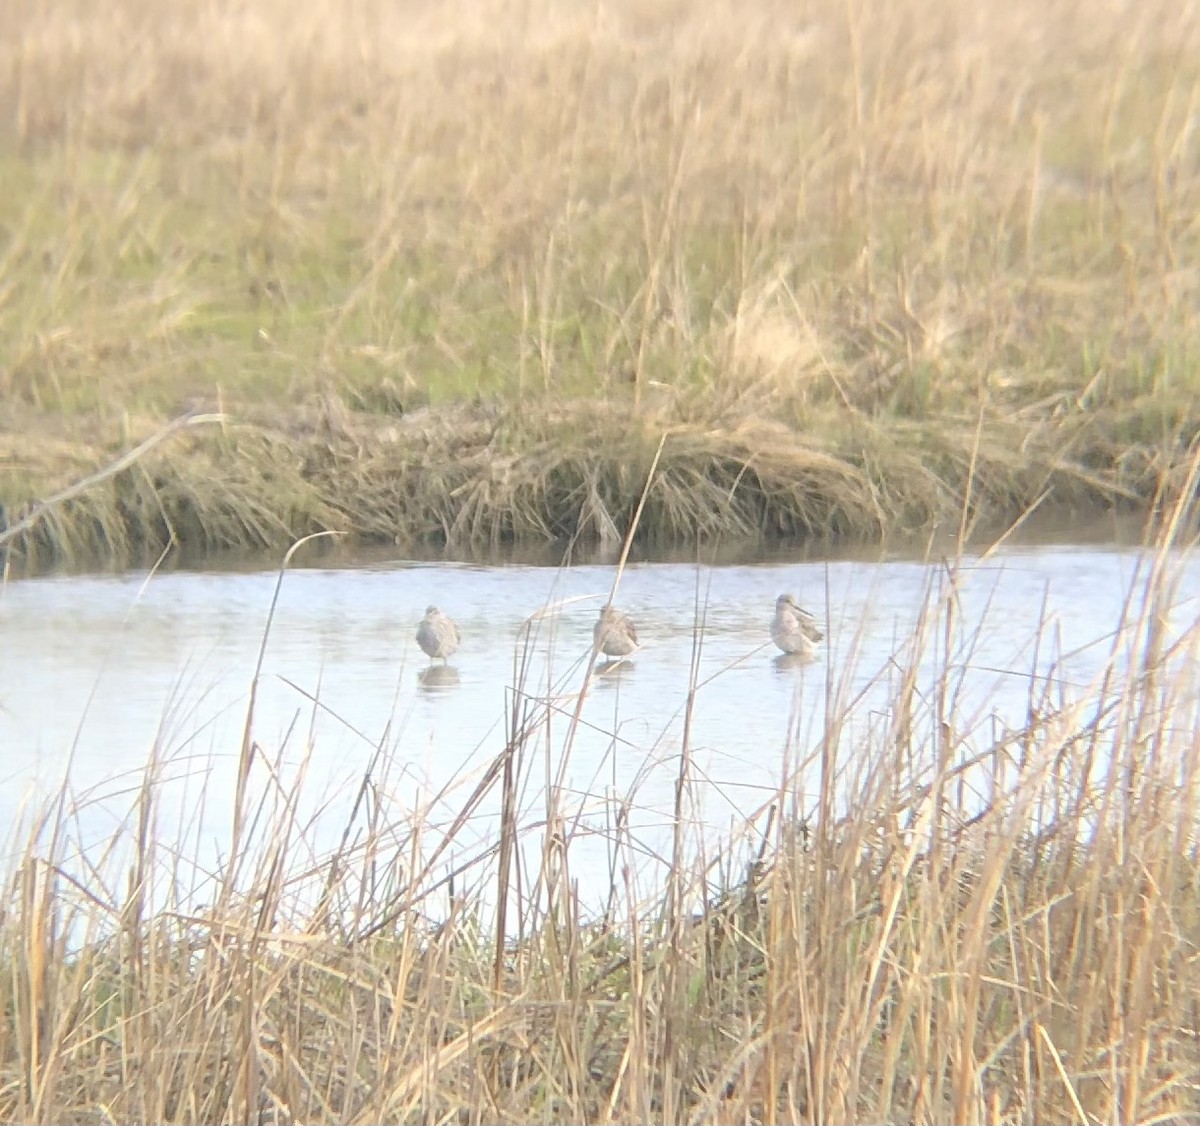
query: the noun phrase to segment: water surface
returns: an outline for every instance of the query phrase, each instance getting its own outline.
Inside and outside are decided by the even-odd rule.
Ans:
[[[693,775],[687,817],[715,833],[772,799],[784,772],[817,746],[831,692],[863,696],[855,711],[866,729],[873,710],[882,711],[910,658],[906,643],[929,592],[947,582],[945,565],[907,560],[775,560],[704,568],[684,563],[633,564],[626,570],[617,601],[638,623],[643,649],[627,664],[593,680],[564,768],[565,739],[597,611],[614,579],[612,566],[471,565],[391,560],[353,568],[300,569],[285,576],[266,648],[251,734],[259,749],[253,793],[305,778],[300,819],[316,818],[309,845],[333,845],[369,768],[378,788],[378,801],[397,822],[422,809],[433,826],[451,821],[485,766],[504,748],[521,653],[527,656],[522,697],[553,701],[555,719],[529,746],[524,802],[529,818],[544,807],[544,780],[562,769],[576,831],[604,837],[624,802],[651,867],[669,843],[689,686],[699,683],[688,730]],[[23,807],[67,778],[78,812],[73,831],[92,845],[128,819],[148,760],[157,753],[158,831],[195,856],[217,856],[226,844],[249,693],[276,583],[275,573],[226,571],[51,577],[8,583],[0,598],[0,814],[12,825]],[[965,738],[1025,722],[1031,673],[1051,679],[1060,693],[1084,693],[1100,676],[1147,557],[1135,548],[1025,546],[961,564],[950,658],[933,647],[920,658],[921,674],[931,685],[947,662],[956,688],[955,723]],[[827,624],[828,644],[816,662],[799,666],[778,659],[767,634],[774,598],[788,590]],[[414,642],[415,625],[430,602],[456,618],[464,641],[448,669],[432,668]],[[1181,557],[1173,627],[1184,629],[1196,621],[1200,569]],[[462,832],[483,845],[495,834],[495,801],[488,799]],[[531,614],[560,603],[529,643],[522,629]],[[607,881],[605,865],[597,860],[596,885]]]

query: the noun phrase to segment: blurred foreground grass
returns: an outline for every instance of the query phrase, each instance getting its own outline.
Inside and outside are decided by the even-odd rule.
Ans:
[[[577,751],[571,711],[590,683],[578,664],[552,673],[518,658],[502,704],[509,722],[481,747],[427,746],[407,728],[405,698],[369,753],[343,762],[348,808],[309,772],[310,756],[330,753],[301,716],[286,730],[248,714],[245,741],[211,751],[238,764],[235,780],[202,754],[203,727],[161,736],[141,777],[78,793],[71,782],[28,813],[6,842],[0,915],[0,1116],[6,1121],[95,1122],[982,1122],[1193,1123],[1200,1112],[1200,855],[1200,722],[1196,682],[1200,629],[1177,587],[1181,559],[1164,540],[1141,557],[1095,677],[1075,683],[1053,616],[1030,609],[1011,669],[1028,694],[1005,718],[963,685],[976,673],[986,622],[964,620],[958,560],[936,568],[915,625],[870,667],[854,638],[837,638],[810,682],[801,668],[785,746],[762,749],[781,766],[758,811],[718,834],[700,811],[754,806],[742,781],[716,782],[704,766],[712,749],[654,732],[614,704],[609,755],[646,755],[628,786]],[[431,752],[467,763],[479,749],[484,763],[430,793],[413,764]],[[679,713],[714,703],[695,669]],[[808,723],[801,704],[825,684],[824,722]],[[178,810],[166,791],[182,767],[195,778]],[[210,848],[206,808],[226,830]],[[312,698],[336,717],[342,701]]]

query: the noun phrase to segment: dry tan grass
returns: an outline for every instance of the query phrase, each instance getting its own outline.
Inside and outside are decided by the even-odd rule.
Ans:
[[[861,683],[854,656],[834,679],[826,726],[795,748],[770,808],[731,839],[692,845],[685,825],[652,888],[635,882],[642,845],[627,825],[635,790],[610,809],[613,892],[604,917],[587,917],[574,887],[572,860],[589,836],[559,785],[532,810],[513,799],[546,776],[540,748],[553,721],[565,760],[573,742],[542,687],[516,681],[510,730],[484,772],[442,795],[456,814],[435,824],[429,806],[399,812],[387,738],[364,775],[359,804],[336,848],[318,846],[318,826],[298,820],[303,779],[285,784],[248,718],[228,860],[201,881],[169,835],[158,836],[160,760],[151,761],[127,822],[82,865],[72,849],[77,806],[65,795],[15,844],[0,913],[0,1116],[17,1121],[310,1122],[466,1122],[1191,1121],[1199,1111],[1200,1055],[1195,1033],[1200,933],[1200,726],[1194,677],[1200,642],[1196,627],[1169,632],[1175,564],[1163,550],[1130,593],[1131,613],[1106,667],[1089,686],[1030,680],[1027,723],[1015,731],[977,723],[957,703],[955,683],[973,639],[962,633],[953,563],[912,636],[897,641],[892,698],[861,739],[849,734]],[[467,830],[487,794],[505,797],[497,837]],[[698,782],[685,741],[678,759],[652,769],[677,769],[682,806]],[[933,683],[916,673],[921,655],[937,657]],[[804,793],[818,763],[820,791]]]
[[[126,0],[104,7],[14,0],[0,30],[1,260],[0,395],[47,442],[88,430],[108,453],[185,409],[220,409],[273,431],[271,450],[322,411],[331,429],[383,432],[403,413],[483,398],[545,423],[503,435],[533,481],[542,455],[521,442],[602,399],[623,419],[728,431],[767,418],[786,426],[802,467],[831,456],[842,463],[828,480],[886,482],[877,509],[906,523],[963,503],[963,436],[981,430],[986,440],[971,481],[986,497],[1027,505],[1048,480],[1042,464],[1062,452],[1050,475],[1079,483],[1063,499],[1152,497],[1196,438],[1200,166],[1192,136],[1200,58],[1200,5],[1163,0],[945,5],[937,2],[693,4],[624,0],[593,7],[556,0],[388,4],[349,0],[163,6]],[[328,480],[301,471],[268,521],[253,512],[273,503],[236,476],[197,503],[250,545],[274,522],[295,536],[324,523],[330,500],[351,528],[377,535],[379,521],[354,511],[355,475]],[[12,507],[60,484],[71,469],[37,457],[0,464],[0,501]],[[487,513],[480,531],[596,522],[578,509]],[[838,526],[872,532],[880,520],[836,491],[816,504]],[[389,535],[422,534],[432,521],[389,513]],[[432,523],[475,527],[475,511],[452,511]],[[803,528],[808,517],[785,507],[770,522]],[[154,541],[153,529],[132,525],[123,539]],[[306,468],[321,450],[300,448],[295,461]],[[391,453],[368,445],[364,455],[383,465]],[[270,459],[248,478],[276,479]],[[787,488],[810,488],[807,467]]]
[[[1138,510],[1151,501],[1159,507],[1187,494],[1187,449],[1114,448],[1106,438],[1069,448],[1055,425],[1000,424],[857,420],[847,447],[820,430],[804,432],[752,415],[719,426],[673,416],[636,417],[604,403],[575,403],[532,412],[519,407],[429,407],[394,421],[339,412],[334,426],[323,412],[297,411],[284,434],[274,422],[231,424],[209,434],[186,435],[147,456],[133,469],[71,499],[4,544],[13,563],[28,571],[53,563],[141,562],[174,548],[190,563],[218,551],[274,549],[315,531],[335,530],[369,544],[434,543],[459,552],[500,548],[507,544],[613,544],[630,523],[659,441],[665,444],[638,538],[654,546],[738,538],[840,540],[913,535],[936,524],[987,531],[1045,501],[1047,511]],[[31,482],[36,464],[53,465],[52,487],[69,486],[83,475],[87,446],[59,459],[35,437],[21,436],[8,446]],[[10,523],[30,512],[34,493],[22,491],[28,502],[8,509]]]

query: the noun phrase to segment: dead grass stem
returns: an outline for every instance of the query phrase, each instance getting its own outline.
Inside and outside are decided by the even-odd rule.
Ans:
[[[79,799],[65,791],[13,840],[0,917],[0,1115],[10,1120],[309,1121],[545,1120],[739,1122],[869,1120],[1016,1122],[1037,1119],[1164,1121],[1196,1114],[1200,1061],[1193,1033],[1200,917],[1197,847],[1200,725],[1193,674],[1200,644],[1195,625],[1166,633],[1186,523],[1178,507],[1130,588],[1126,619],[1096,680],[1068,689],[1031,674],[1024,726],[1010,730],[980,720],[958,691],[978,639],[959,615],[957,561],[932,579],[923,614],[883,671],[891,697],[864,725],[861,669],[853,641],[830,685],[823,728],[793,740],[773,797],[730,835],[717,837],[690,822],[702,786],[685,737],[678,768],[674,834],[652,887],[637,886],[639,842],[625,818],[636,791],[612,811],[607,909],[589,914],[571,865],[587,833],[574,807],[600,795],[567,794],[562,783],[578,717],[565,725],[578,666],[542,688],[517,653],[509,731],[491,764],[401,817],[388,811],[392,752],[381,742],[344,827],[331,834],[299,818],[304,768],[289,782],[256,743],[238,769],[234,846],[214,872],[198,872],[183,843],[155,830],[161,759],[152,757],[124,828],[81,855],[73,844]],[[470,830],[487,795],[502,795],[494,835]],[[705,591],[697,586],[696,652],[703,643]],[[706,688],[694,661],[688,707]]]
[[[226,412],[236,425],[218,439],[197,437],[65,507],[19,547],[32,558],[114,563],[161,550],[170,526],[195,555],[228,547],[277,549],[314,530],[454,543],[606,534],[628,523],[657,434],[670,429],[660,486],[641,525],[644,536],[871,534],[959,517],[968,480],[973,503],[1002,521],[1050,490],[1047,505],[1146,505],[1164,482],[1178,482],[1197,436],[1198,165],[1191,136],[1200,44],[1196,3],[941,5],[932,0],[889,0],[867,18],[857,5],[611,3],[597,10],[555,0],[385,6],[373,0],[311,0],[171,10],[120,0],[99,15],[73,0],[15,4],[0,31],[0,159],[6,190],[0,202],[0,502],[11,513],[90,474],[171,418],[198,408]]]

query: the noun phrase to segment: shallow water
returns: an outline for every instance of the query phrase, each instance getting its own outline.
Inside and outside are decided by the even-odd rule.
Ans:
[[[596,614],[613,580],[613,568],[380,562],[351,569],[306,569],[285,576],[265,651],[252,731],[261,752],[251,782],[252,797],[305,778],[298,812],[309,848],[335,845],[369,768],[377,807],[398,824],[419,808],[434,828],[450,823],[485,766],[504,748],[518,654],[530,652],[524,693],[555,700],[555,719],[530,745],[523,803],[528,820],[542,816],[546,779],[558,770]],[[929,590],[946,582],[944,566],[910,561],[773,561],[752,565],[637,564],[625,572],[616,602],[636,619],[643,647],[632,660],[593,680],[563,774],[574,832],[607,840],[622,801],[651,871],[669,843],[689,683],[700,683],[688,737],[694,773],[686,817],[700,832],[721,831],[772,799],[784,770],[817,746],[830,691],[863,697],[855,710],[865,727],[881,712],[909,659],[905,645]],[[0,593],[0,809],[7,825],[66,778],[78,812],[71,831],[91,846],[131,819],[138,785],[156,747],[159,834],[207,865],[228,846],[236,771],[251,685],[275,584],[274,572],[223,572],[32,579],[8,584]],[[1084,693],[1110,655],[1127,599],[1149,562],[1136,548],[1022,547],[961,565],[950,659],[957,728],[966,739],[1026,720],[1031,672],[1051,678],[1059,694]],[[799,666],[779,659],[766,634],[775,597],[788,590],[827,624],[828,642],[817,661]],[[430,602],[456,618],[464,641],[448,668],[432,667],[414,644],[415,625]],[[1196,622],[1200,567],[1181,556],[1172,626],[1178,631]],[[458,837],[482,848],[495,837],[495,799],[489,796]],[[582,879],[602,896],[610,883],[608,851],[583,863]],[[519,639],[530,614],[559,601],[528,648]],[[921,676],[931,683],[945,660],[932,645],[921,658]],[[810,799],[814,778],[802,770],[800,787]]]

